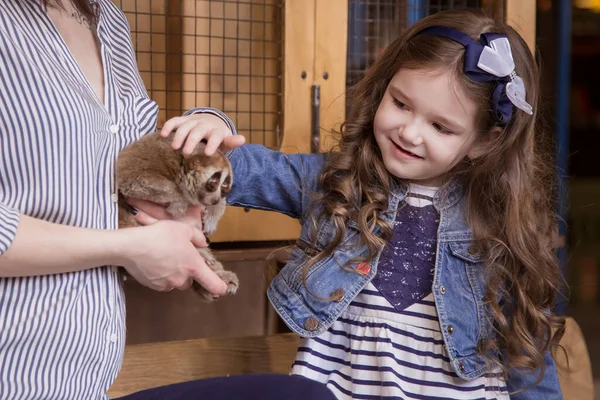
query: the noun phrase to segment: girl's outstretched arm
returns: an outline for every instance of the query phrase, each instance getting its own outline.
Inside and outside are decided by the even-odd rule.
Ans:
[[[233,175],[233,186],[226,200],[229,205],[276,211],[292,217],[302,219],[308,208],[311,199],[310,194],[316,190],[318,176],[324,164],[326,155],[322,154],[287,154],[269,149],[261,145],[249,144],[235,149],[229,153],[229,158],[232,165]]]

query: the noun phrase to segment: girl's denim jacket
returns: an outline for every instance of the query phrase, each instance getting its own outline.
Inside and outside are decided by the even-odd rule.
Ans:
[[[349,271],[339,267],[347,261],[367,254],[366,246],[360,243],[358,226],[352,221],[344,235],[342,245],[330,256],[313,265],[306,275],[306,285],[303,284],[303,269],[308,259],[323,248],[334,236],[334,225],[328,220],[317,221],[316,243],[312,240],[313,224],[308,216],[312,193],[317,189],[317,179],[327,157],[322,154],[300,154],[288,155],[268,149],[260,145],[249,144],[234,150],[228,154],[233,170],[233,185],[227,199],[229,205],[276,211],[300,220],[302,225],[300,237],[293,249],[287,264],[268,287],[268,296],[275,309],[291,330],[303,337],[315,337],[326,331],[348,306],[355,297],[377,273],[379,253],[370,262],[351,266],[356,270]],[[479,341],[490,334],[491,330],[485,314],[484,293],[486,282],[480,256],[470,249],[471,233],[465,221],[461,185],[449,184],[440,189],[434,200],[434,206],[440,214],[436,263],[432,289],[443,337],[453,370],[461,379],[472,380],[488,371],[485,362],[476,350]],[[563,399],[553,358],[548,352],[545,356],[546,369],[544,379],[534,387],[511,396],[511,399],[533,399],[546,400]],[[539,371],[511,370],[507,384],[510,392],[534,383]],[[406,189],[399,189],[390,194],[388,211],[381,218],[391,223],[395,220],[397,209],[406,195]]]

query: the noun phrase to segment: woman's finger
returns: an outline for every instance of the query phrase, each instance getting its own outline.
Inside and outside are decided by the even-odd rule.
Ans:
[[[145,200],[134,198],[126,198],[125,201],[130,205],[139,211],[142,211],[154,218],[160,220],[167,219],[171,219],[171,217],[166,211],[165,207],[156,203]]]
[[[178,290],[183,291],[188,290],[192,285],[193,281],[191,278],[187,280],[186,281],[182,286],[177,287]]]
[[[200,229],[194,228],[193,230],[193,234],[191,239],[191,243],[196,247],[208,247],[208,243],[204,234]]]
[[[200,205],[189,205],[186,212],[186,216],[201,220],[204,209],[204,207]]]
[[[155,223],[159,221],[143,211],[138,210],[138,212],[135,216],[135,220],[140,224],[146,226],[146,225],[150,225]]]
[[[193,271],[193,276],[194,280],[208,291],[208,292],[218,296],[224,295],[227,293],[228,287],[226,283],[212,270],[208,266],[205,262],[203,258],[198,254],[199,262],[196,266]]]

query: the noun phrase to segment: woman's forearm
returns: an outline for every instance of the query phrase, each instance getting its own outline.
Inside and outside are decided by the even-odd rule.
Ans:
[[[125,231],[88,229],[56,224],[21,215],[16,234],[12,243],[5,253],[0,256],[0,277],[15,277],[54,274],[82,270],[104,265],[117,264],[123,261],[125,248],[130,236]]]

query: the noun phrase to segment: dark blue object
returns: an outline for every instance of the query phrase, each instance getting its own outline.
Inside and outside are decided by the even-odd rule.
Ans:
[[[429,15],[429,0],[409,0],[407,3],[407,25],[410,26],[421,19]]]
[[[569,129],[570,86],[571,46],[572,0],[562,0],[554,3],[557,32],[556,42],[557,46],[556,101],[555,106],[555,123],[557,154],[557,168],[559,179],[558,197],[559,233],[562,237],[567,238],[568,177]],[[561,268],[562,276],[566,278],[567,260],[567,247],[565,242],[565,246],[558,249],[558,255]],[[566,314],[567,302],[566,298],[568,289],[565,285],[562,295],[558,302],[556,312],[562,315]]]
[[[514,107],[512,103],[506,95],[506,86],[511,80],[511,76],[503,77],[498,77],[483,70],[477,66],[481,54],[486,46],[493,40],[500,38],[507,38],[505,34],[489,33],[484,33],[480,35],[480,42],[475,40],[467,34],[452,28],[441,26],[434,26],[420,31],[417,35],[428,34],[442,36],[455,41],[465,47],[464,66],[464,73],[472,80],[478,82],[497,82],[492,98],[492,111],[498,125],[504,126],[509,123],[512,117]]]
[[[335,400],[333,393],[323,384],[298,375],[258,374],[249,374],[226,377],[212,378],[187,382],[160,387],[139,392],[117,399],[119,400],[248,400]]]

